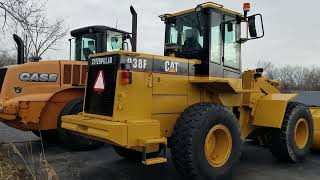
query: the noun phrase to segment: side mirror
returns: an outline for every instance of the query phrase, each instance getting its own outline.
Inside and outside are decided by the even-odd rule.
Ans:
[[[250,36],[247,40],[256,39],[264,37],[264,28],[263,24],[262,15],[260,14],[254,14],[256,15],[249,16],[247,19],[248,32]]]
[[[257,37],[257,33],[255,21],[255,16],[250,16],[248,19],[248,24],[250,37]]]

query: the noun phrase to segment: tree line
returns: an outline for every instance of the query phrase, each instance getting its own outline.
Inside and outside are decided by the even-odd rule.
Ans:
[[[65,22],[62,18],[58,18],[49,20],[47,14],[46,3],[47,5],[47,0],[0,0],[0,40],[7,36],[12,37],[13,32],[17,34],[23,39],[25,47],[25,61],[27,61],[33,57],[39,58],[45,53],[49,50],[59,50],[58,46],[61,40],[68,34],[69,30],[66,26]],[[0,52],[9,52],[15,49],[7,45],[8,43],[0,41]]]
[[[270,79],[277,80],[281,81],[280,86],[282,91],[296,91],[300,90],[309,91],[320,91],[320,67],[315,66],[305,67],[307,66],[295,65],[288,65],[280,67],[276,67],[275,65],[270,62],[264,61],[260,61],[257,63],[257,67],[260,67],[264,69],[264,75],[270,78]]]

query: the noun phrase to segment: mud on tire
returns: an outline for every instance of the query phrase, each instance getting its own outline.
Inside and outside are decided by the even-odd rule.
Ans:
[[[182,113],[175,126],[171,141],[171,150],[173,163],[178,171],[187,179],[215,179],[228,178],[239,159],[241,154],[240,149],[241,143],[238,123],[232,112],[220,105],[208,103],[200,103],[191,106]],[[227,128],[230,133],[230,136],[232,140],[230,144],[230,154],[224,163],[219,166],[213,166],[209,161],[207,157],[206,149],[208,134],[210,134],[211,130],[219,126]]]
[[[281,161],[285,161],[294,163],[303,161],[309,153],[313,142],[313,123],[312,116],[307,106],[303,104],[294,102],[289,102],[287,106],[283,122],[281,129],[277,129],[273,130],[271,139],[270,150],[277,159]],[[299,131],[301,121],[305,124],[305,128],[301,127],[302,135],[297,135]],[[300,144],[298,139],[296,140],[298,136],[300,136]],[[306,129],[307,127],[307,131],[302,129]],[[302,133],[306,131],[308,133]]]

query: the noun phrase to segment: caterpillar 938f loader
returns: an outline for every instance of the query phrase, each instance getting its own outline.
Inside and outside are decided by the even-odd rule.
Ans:
[[[75,135],[61,128],[61,116],[68,114],[75,114],[82,111],[83,98],[87,73],[87,62],[89,54],[104,52],[110,52],[120,50],[128,50],[132,48],[134,52],[136,48],[136,28],[137,15],[132,6],[131,11],[133,15],[134,28],[132,33],[127,32],[105,26],[90,26],[70,31],[75,43],[75,61],[61,60],[55,60],[25,63],[23,55],[24,50],[22,40],[16,35],[13,36],[19,48],[17,64],[12,66],[4,67],[0,69],[0,85],[1,89],[0,98],[0,121],[12,127],[23,130],[31,130],[37,135],[48,141],[55,141],[59,139],[68,146],[74,149],[85,149],[97,147],[103,144],[103,143]]]
[[[128,158],[141,158],[142,162],[147,165],[167,162],[167,145],[171,150],[173,163],[179,172],[188,179],[214,179],[228,176],[232,171],[240,157],[241,140],[267,136],[269,141],[270,150],[277,159],[293,162],[299,162],[305,158],[313,144],[314,129],[312,116],[307,106],[292,101],[296,94],[282,94],[279,90],[279,83],[262,76],[263,69],[259,69],[241,72],[241,44],[249,40],[260,38],[264,35],[261,14],[247,16],[251,4],[244,4],[244,15],[231,11],[216,3],[209,2],[199,5],[195,8],[172,14],[167,14],[160,16],[166,26],[164,56],[134,52],[120,51],[94,54],[89,64],[83,112],[76,115],[62,116],[62,127],[82,135],[112,144],[119,155]],[[241,36],[241,25],[247,25],[246,32]],[[318,148],[315,142],[314,147]]]

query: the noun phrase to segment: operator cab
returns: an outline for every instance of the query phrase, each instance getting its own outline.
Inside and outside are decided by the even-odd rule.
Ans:
[[[105,26],[90,26],[71,31],[71,36],[73,37],[75,46],[75,60],[87,61],[90,54],[105,52],[111,52],[115,51],[124,50],[131,51],[131,42],[130,44],[131,33]]]
[[[260,38],[264,35],[262,22],[262,18],[260,14],[247,17],[247,13],[250,8],[250,4],[246,3],[246,7],[244,16],[239,13],[223,8],[223,6],[219,4],[211,2],[206,2],[208,3],[199,4],[196,8],[173,14],[165,14],[160,16],[161,20],[165,22],[166,26],[165,35],[165,47],[164,54],[167,56],[173,56],[183,58],[201,60],[201,64],[196,66],[195,75],[205,75],[219,77],[226,77],[241,78],[241,43],[245,42],[248,40]],[[241,26],[242,22],[247,23],[247,30],[250,30],[250,38],[248,35],[244,38],[241,37]],[[261,33],[257,34],[255,27],[256,20],[260,20],[256,16],[261,17]]]

